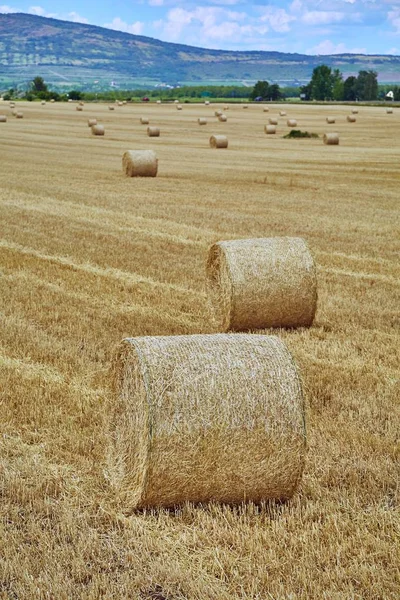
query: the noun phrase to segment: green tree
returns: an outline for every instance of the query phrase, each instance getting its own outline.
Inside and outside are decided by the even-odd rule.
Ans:
[[[39,76],[36,76],[32,81],[32,93],[48,92],[48,88],[46,84],[45,83],[43,78]]]
[[[282,93],[279,85],[277,84],[272,84],[269,88],[269,98],[274,101],[278,100],[282,97]]]
[[[357,98],[357,89],[356,91],[357,78],[354,76],[349,76],[344,82],[344,88],[343,99],[346,101],[355,101]]]
[[[371,70],[369,71],[363,71],[365,70],[359,72],[357,79],[356,86],[356,90],[357,98],[361,100],[376,100],[378,95],[378,88],[377,73]]]
[[[344,83],[342,74],[339,69],[335,69],[332,74],[332,79],[333,83],[332,88],[332,95],[334,100],[339,101],[344,99]]]
[[[250,99],[253,100],[258,97],[262,97],[264,99],[268,99],[270,96],[269,91],[270,87],[267,81],[263,81],[259,80],[255,85],[250,95]]]
[[[325,65],[320,65],[314,69],[311,81],[311,99],[320,100],[331,100],[333,97],[333,85],[334,81],[332,72],[331,68]]]

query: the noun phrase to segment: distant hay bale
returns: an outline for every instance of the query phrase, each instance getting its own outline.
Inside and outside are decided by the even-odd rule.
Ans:
[[[11,108],[15,108],[15,102],[11,101],[9,103],[9,107]]]
[[[91,126],[97,125],[97,119],[95,118],[89,118],[88,121],[88,127],[93,127]]]
[[[221,116],[223,114],[222,111],[223,110],[218,109],[214,111],[214,115],[217,117]]]
[[[293,119],[288,119],[287,122],[287,126],[290,127],[296,127],[297,125],[297,120]]]
[[[97,123],[91,127],[92,134],[98,136],[104,136],[105,132],[105,129],[103,125]]]
[[[136,151],[128,151],[123,154],[122,163],[124,173],[130,177],[154,177],[157,175],[158,165],[158,160],[154,151],[150,150],[140,150]]]
[[[0,115],[0,122],[5,123],[3,122],[7,122],[7,116],[5,115]]]
[[[283,341],[275,336],[240,334],[139,337],[123,340],[114,359],[112,373],[113,403],[109,433],[108,476],[125,513],[152,507],[171,507],[187,502],[218,502],[235,504],[247,501],[286,500],[292,497],[302,476],[306,452],[305,410],[301,381],[292,357]]]
[[[157,102],[157,104],[161,104],[161,100],[157,100],[156,104]]]
[[[278,125],[278,120],[275,118],[269,118],[268,121],[269,124],[272,125]]]
[[[269,112],[269,108],[268,107],[264,107],[263,110],[263,112]]]
[[[42,100],[41,103],[42,106],[45,106],[46,105],[46,101],[44,100]]]
[[[302,327],[311,325],[315,316],[317,301],[317,285],[315,264],[305,241],[301,238],[277,237],[270,238],[235,240],[219,242],[210,247],[206,268],[206,275],[209,300],[214,323],[218,331],[236,331],[277,327]]]
[[[68,100],[69,103],[72,103],[73,101],[70,97]]]
[[[176,109],[180,111],[181,109],[182,111],[182,107],[183,108],[181,104],[177,104],[179,105],[176,105]]]
[[[159,137],[160,135],[160,129],[157,127],[152,126],[147,128],[147,135],[150,137]]]
[[[218,120],[221,122],[226,122],[227,120],[227,116],[225,114],[221,114],[220,116],[219,114]]]
[[[198,118],[198,124],[201,125],[207,125],[207,119],[205,118]]]
[[[53,98],[51,99],[50,100],[51,103],[55,103],[55,99]]]
[[[347,117],[347,121],[352,123],[356,122],[356,117],[352,115],[348,115]]]
[[[243,105],[242,109],[243,108],[244,109],[248,109],[248,105]]]
[[[83,107],[81,105],[77,105],[76,107],[76,111],[83,111]]]
[[[276,134],[276,126],[274,125],[265,125],[264,128],[265,133],[268,134]]]
[[[148,125],[149,123],[149,119],[146,117],[141,117],[140,119],[140,123],[143,124],[144,124]]]
[[[208,105],[209,107],[210,103],[209,101],[205,101],[204,103],[207,107]]]
[[[326,120],[327,124],[335,124],[335,118],[333,117],[327,117]]]
[[[174,100],[175,105],[176,104],[179,104],[179,100],[175,99],[177,100]]]
[[[323,137],[323,140],[324,144],[329,145],[339,145],[339,135],[336,133],[325,133]]]
[[[80,101],[79,104],[79,106],[84,106],[84,102],[82,101]]]
[[[358,109],[353,108],[351,112],[353,113],[351,114],[358,114],[359,110],[358,112]]]
[[[229,110],[229,106],[227,105],[226,104],[223,108],[223,110]]]
[[[123,102],[121,101],[119,101],[118,104],[119,107],[122,107],[123,106]]]
[[[115,107],[111,105],[109,105],[108,108],[110,111],[114,111]]]
[[[286,111],[283,111],[283,110],[279,113],[281,117],[282,115],[282,117],[287,115]]]
[[[393,109],[391,108],[387,108],[386,111],[387,114],[393,114]]]
[[[212,148],[227,148],[228,146],[228,140],[226,136],[222,135],[212,135],[209,140],[210,146]]]
[[[22,119],[23,117],[23,113],[19,111],[15,113],[15,117],[18,119]]]
[[[125,99],[122,103],[123,107],[124,106],[128,103],[127,102]]]

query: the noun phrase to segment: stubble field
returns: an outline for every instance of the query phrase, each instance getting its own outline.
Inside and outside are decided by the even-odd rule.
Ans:
[[[400,178],[400,109],[390,116],[383,108],[360,107],[356,124],[346,123],[349,107],[286,106],[288,117],[298,118],[298,128],[318,133],[335,130],[340,136],[340,146],[324,146],[321,139],[285,140],[286,117],[280,117],[277,136],[263,134],[263,125],[283,107],[271,106],[268,114],[257,105],[229,107],[226,124],[213,117],[216,106],[131,105],[108,110],[107,105],[85,105],[81,113],[72,104],[17,104],[25,118],[16,120],[3,102],[0,111],[9,115],[0,129],[0,600],[143,599],[171,600],[292,599],[395,599],[399,593],[399,449],[400,235],[399,206]],[[204,288],[204,265],[209,245],[219,239],[280,236],[305,237],[317,263],[319,295],[317,318],[310,330],[273,331],[286,341],[300,368],[307,397],[308,458],[299,491],[287,504],[230,506],[206,505],[124,515],[107,483],[107,431],[110,412],[109,367],[116,345],[126,336],[211,332]],[[154,148],[159,159],[158,178],[125,178],[120,167],[124,150]],[[227,150],[209,149],[209,135],[224,132],[230,141]],[[146,116],[161,129],[161,138],[148,138],[139,116]],[[96,117],[107,128],[104,138],[90,135],[87,118]],[[337,116],[335,126],[324,123],[327,115]],[[207,126],[198,126],[197,117],[209,117]]]

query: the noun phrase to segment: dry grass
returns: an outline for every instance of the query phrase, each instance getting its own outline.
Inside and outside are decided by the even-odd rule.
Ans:
[[[209,152],[207,128],[193,126],[199,107],[187,105],[181,114],[167,105],[148,105],[149,116],[162,127],[163,137],[158,139],[159,177],[129,179],[121,171],[121,157],[126,148],[149,149],[150,138],[143,136],[139,118],[142,107],[128,106],[112,114],[105,105],[96,105],[97,118],[105,125],[107,137],[87,136],[86,118],[68,105],[55,104],[50,111],[26,102],[23,121],[11,119],[3,129],[0,168],[0,418],[2,434],[0,438],[0,592],[2,599],[139,599],[154,598],[210,600],[254,599],[396,599],[399,587],[399,466],[399,214],[398,210],[400,110],[389,117],[381,108],[359,108],[360,122],[353,128],[346,121],[347,107],[296,106],[296,116],[304,129],[324,135],[327,115],[335,116],[340,145],[333,149],[316,140],[288,140],[263,134],[264,115],[259,106],[231,106],[229,122],[219,125],[231,141],[225,152]],[[319,302],[315,325],[305,330],[279,331],[300,366],[307,398],[308,454],[300,490],[287,505],[185,506],[174,511],[145,512],[128,518],[122,516],[104,477],[107,430],[110,414],[108,385],[110,361],[116,345],[126,336],[186,334],[207,331],[204,285],[204,263],[208,247],[219,239],[288,235],[307,239],[318,268]]]

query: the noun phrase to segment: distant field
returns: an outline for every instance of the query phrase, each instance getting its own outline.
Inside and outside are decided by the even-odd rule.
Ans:
[[[277,136],[263,134],[268,117],[277,115],[282,105],[271,106],[268,115],[260,105],[231,106],[226,124],[215,120],[213,106],[186,105],[178,112],[173,105],[128,105],[109,111],[106,104],[86,105],[81,113],[71,104],[18,103],[25,116],[17,121],[4,101],[0,108],[9,118],[0,127],[0,599],[142,599],[175,600],[398,599],[400,581],[398,535],[399,531],[400,261],[399,191],[400,187],[400,109],[390,116],[382,107],[360,107],[356,124],[346,123],[349,107],[287,105],[288,117],[297,118],[299,129],[317,133],[339,132],[340,146],[324,146],[320,139],[286,140],[286,117],[280,117]],[[300,368],[307,397],[308,458],[300,489],[291,502],[283,505],[224,507],[213,505],[122,516],[104,477],[110,397],[108,390],[110,360],[119,341],[127,336],[209,332],[204,285],[204,264],[209,244],[222,239],[288,235],[305,237],[318,264],[319,302],[316,323],[308,330],[262,332],[279,334],[287,343]],[[158,178],[128,179],[121,172],[121,158],[124,150],[154,148],[160,161]],[[224,132],[230,141],[227,150],[210,150],[209,135]],[[86,120],[94,115],[107,128],[104,138],[91,136]],[[148,138],[139,116],[146,116],[162,130],[160,138]],[[206,127],[196,124],[199,116],[209,117]],[[326,115],[336,116],[336,125],[326,125]]]

